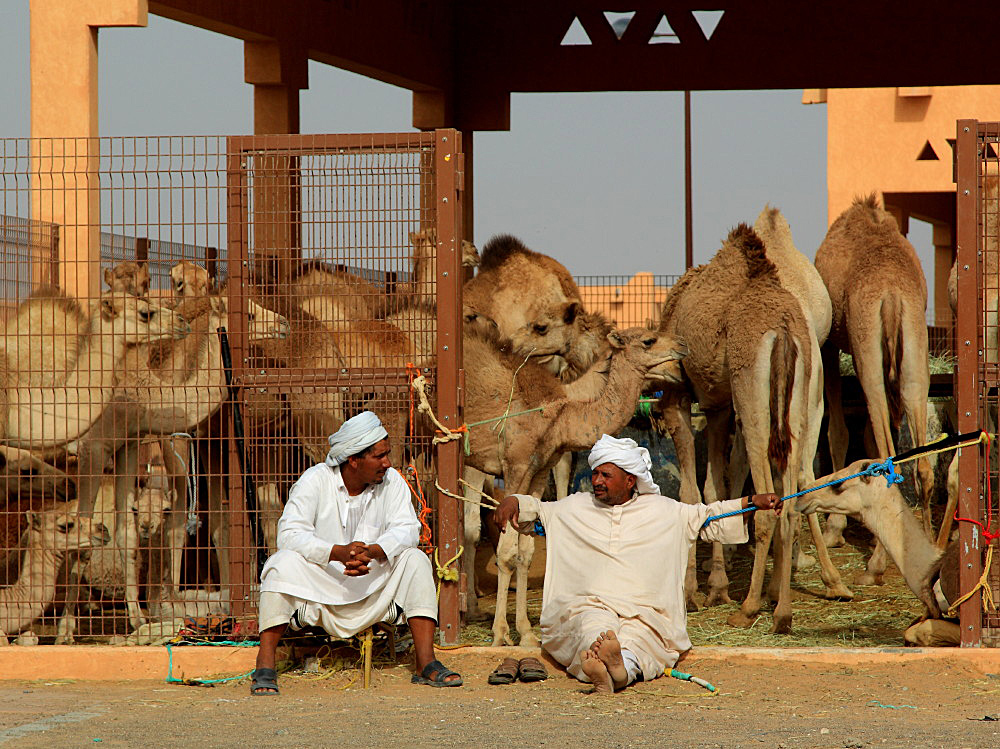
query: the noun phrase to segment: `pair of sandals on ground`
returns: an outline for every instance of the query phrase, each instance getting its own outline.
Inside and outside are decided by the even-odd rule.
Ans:
[[[462,686],[464,682],[460,674],[447,668],[436,658],[426,665],[419,674],[414,674],[411,679],[411,683],[418,684],[424,684],[434,687],[457,687]],[[277,683],[277,670],[270,668],[257,668],[253,671],[250,691],[253,696],[275,696],[279,694]]]
[[[492,685],[505,685],[510,684],[517,680],[524,682],[534,682],[546,679],[548,675],[544,666],[538,658],[532,657],[526,657],[519,660],[511,657],[506,657],[488,677],[488,683]]]

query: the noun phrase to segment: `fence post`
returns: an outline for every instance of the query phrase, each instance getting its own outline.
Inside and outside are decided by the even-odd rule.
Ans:
[[[958,298],[964,302],[958,305],[956,324],[956,356],[955,393],[958,416],[958,432],[963,433],[980,429],[979,385],[981,340],[978,325],[983,303],[979,291],[983,269],[979,258],[980,236],[978,221],[979,185],[978,129],[976,120],[959,120],[957,124],[957,276]],[[959,459],[959,490],[958,513],[963,518],[981,519],[982,475],[980,449],[964,449]],[[976,585],[982,573],[982,556],[979,528],[971,522],[959,523],[960,547],[959,587],[964,593]],[[960,606],[961,647],[979,647],[981,642],[982,609],[981,594],[979,590]]]
[[[437,403],[438,415],[445,427],[456,428],[463,423],[461,396],[462,364],[461,294],[463,277],[461,263],[462,215],[459,166],[461,150],[461,135],[455,129],[436,130],[434,160],[437,231]],[[463,511],[458,502],[438,496],[436,545],[439,562],[443,564],[456,557],[463,539]],[[460,623],[459,596],[459,582],[442,580],[439,601],[439,637],[443,644],[458,644]],[[437,478],[443,488],[461,494],[458,481],[461,473],[461,441],[450,441],[437,446]],[[457,570],[462,566],[459,558],[450,567]],[[465,549],[464,553],[475,553],[475,549]]]

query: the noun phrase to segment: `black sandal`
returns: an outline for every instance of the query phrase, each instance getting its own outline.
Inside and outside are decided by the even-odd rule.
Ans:
[[[488,683],[492,685],[506,685],[511,684],[517,679],[519,667],[519,660],[506,656],[488,677]]]
[[[447,668],[440,661],[435,659],[426,665],[420,674],[414,674],[411,679],[411,683],[418,684],[425,684],[435,687],[457,687],[463,685],[463,680],[458,673]],[[448,681],[449,676],[458,676],[459,678]]]
[[[252,675],[252,683],[250,689],[252,696],[277,696],[279,692],[277,684],[277,673],[275,669],[267,668],[256,668]]]

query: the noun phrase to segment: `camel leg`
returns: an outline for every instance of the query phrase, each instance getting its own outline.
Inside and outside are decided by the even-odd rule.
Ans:
[[[571,452],[567,452],[562,454],[552,470],[555,486],[556,500],[561,499],[568,496],[573,462],[573,456]]]
[[[219,572],[219,583],[222,590],[230,590],[230,526],[228,512],[223,509],[222,500],[225,495],[225,490],[222,475],[210,475],[208,479],[209,527],[212,540],[215,549]]]
[[[165,469],[174,484],[175,503],[170,512],[167,520],[164,534],[169,551],[169,585],[173,592],[179,591],[181,583],[183,552],[186,544],[186,530],[188,499],[188,468],[187,464],[188,444],[187,438],[176,437],[162,440],[162,452]]]
[[[75,559],[72,559],[68,567],[69,571],[69,577],[63,611],[57,625],[57,635],[55,641],[55,645],[71,645],[75,643],[76,614],[83,592],[82,582],[83,564],[80,560],[78,554],[74,554]]]
[[[537,647],[540,643],[532,628],[527,611],[528,573],[535,549],[535,537],[530,535],[515,534],[517,538],[515,609],[515,624],[520,636],[519,644],[523,647]]]
[[[948,546],[958,502],[959,491],[958,452],[956,452],[949,466],[947,482],[947,503],[941,527],[936,540],[936,544],[939,549],[943,550]]]
[[[125,580],[125,600],[131,626],[134,629],[146,623],[140,606],[137,563],[138,541],[132,509],[135,503],[136,483],[138,472],[138,442],[132,441],[126,443],[116,456],[115,467],[115,537],[114,542],[121,557]]]
[[[820,564],[820,576],[826,588],[823,596],[828,599],[852,600],[854,596],[853,592],[844,584],[841,575],[832,560],[825,544],[822,529],[817,515],[814,513],[807,516],[807,520],[814,542]]]
[[[695,441],[691,417],[689,396],[668,391],[659,403],[661,420],[672,440],[677,458],[680,475],[680,500],[686,504],[700,504],[702,500],[697,482],[696,471]],[[697,611],[700,607],[695,559],[696,549],[694,543],[689,553],[689,558],[685,576],[684,589],[687,611]]]
[[[731,615],[727,621],[729,625],[746,628],[751,626],[758,618],[761,606],[761,595],[768,555],[776,525],[777,517],[771,512],[760,512],[755,515],[754,521],[755,535],[754,539],[755,545],[754,560],[748,594],[741,606],[740,610]]]
[[[482,534],[480,506],[468,502],[464,503],[464,552],[461,560],[466,581],[466,622],[482,621],[487,617],[480,612],[476,587],[476,550]],[[466,465],[463,474],[464,480],[474,488],[464,487],[464,497],[477,502],[482,502],[481,496],[475,492],[475,488],[481,490],[486,480],[486,474]]]
[[[518,552],[518,533],[508,526],[500,535],[496,553],[498,576],[495,614],[493,628],[493,646],[510,645],[514,644],[510,637],[509,625],[507,619],[507,606],[508,592]]]
[[[727,408],[707,412],[708,464],[704,494],[705,504],[711,504],[726,498],[725,485],[725,459],[732,419],[732,410]],[[708,580],[709,592],[705,602],[706,606],[731,602],[728,592],[729,583],[725,568],[723,544],[713,542],[711,570]]]
[[[828,441],[833,471],[837,471],[845,465],[849,436],[843,411],[839,357],[839,349],[830,342],[822,347],[823,376],[828,410]],[[842,546],[845,542],[843,534],[848,518],[841,514],[832,513],[827,516],[824,544],[828,548]]]
[[[283,506],[277,484],[273,482],[257,484],[256,492],[261,513],[262,528],[269,555],[273,555],[276,550],[277,525],[283,510]]]
[[[867,565],[866,571],[858,575],[855,579],[855,584],[860,585],[882,585],[884,582],[884,574],[887,568],[889,561],[888,555],[881,541],[877,542]]]

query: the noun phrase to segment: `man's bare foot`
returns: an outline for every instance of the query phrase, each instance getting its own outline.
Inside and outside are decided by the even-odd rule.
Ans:
[[[589,650],[586,650],[581,653],[582,665],[582,670],[591,680],[594,685],[594,694],[614,694],[614,685],[611,677],[605,664],[600,660],[596,654]]]
[[[596,642],[598,658],[604,663],[613,682],[614,688],[618,690],[624,688],[628,681],[628,674],[621,653],[621,645],[614,631],[609,630],[599,636]]]

